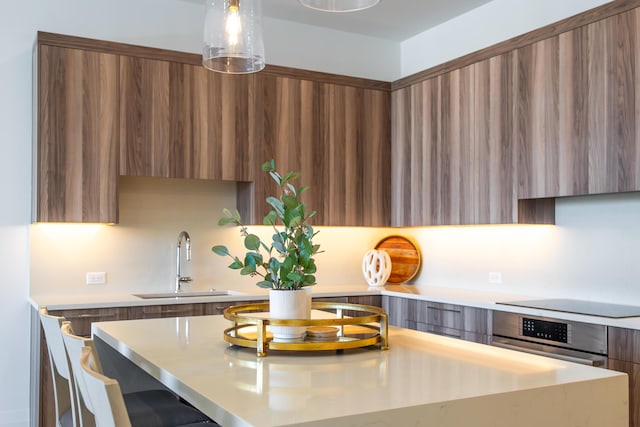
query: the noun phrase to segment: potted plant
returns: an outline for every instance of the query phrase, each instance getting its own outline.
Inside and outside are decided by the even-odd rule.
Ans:
[[[280,189],[280,197],[270,196],[265,201],[272,207],[264,218],[263,224],[273,227],[273,234],[270,242],[265,242],[257,235],[249,232],[237,210],[233,213],[227,209],[223,210],[224,215],[217,224],[238,226],[247,251],[242,259],[231,254],[225,245],[212,246],[212,251],[218,255],[231,257],[233,261],[228,267],[239,271],[241,275],[258,276],[261,280],[256,283],[258,287],[269,289],[270,317],[281,319],[304,319],[310,317],[310,296],[307,292],[308,288],[316,283],[316,266],[314,257],[319,251],[319,245],[313,243],[313,238],[318,234],[307,221],[317,213],[307,210],[306,205],[299,200],[299,196],[310,187],[305,186],[296,188],[291,182],[299,177],[298,172],[289,172],[282,176],[275,169],[274,160],[262,164],[262,170],[270,175]],[[285,340],[300,339],[306,328],[284,327],[272,327],[271,330],[276,340]]]

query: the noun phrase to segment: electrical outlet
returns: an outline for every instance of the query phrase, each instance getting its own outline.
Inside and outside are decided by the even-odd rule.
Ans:
[[[491,284],[501,284],[502,282],[502,273],[500,272],[489,272],[488,282]]]
[[[102,285],[106,284],[106,272],[87,272],[86,275],[86,284],[89,285]]]

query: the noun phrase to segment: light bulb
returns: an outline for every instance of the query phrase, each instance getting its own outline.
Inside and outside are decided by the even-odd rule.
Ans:
[[[226,19],[225,28],[229,45],[233,46],[237,45],[242,29],[238,3],[229,6],[228,13]]]

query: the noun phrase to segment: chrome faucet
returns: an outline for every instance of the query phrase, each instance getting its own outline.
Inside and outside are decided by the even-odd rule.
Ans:
[[[179,234],[177,243],[176,264],[176,271],[175,292],[180,292],[182,283],[187,283],[192,281],[192,277],[185,277],[181,276],[181,243],[184,238],[185,242],[186,256],[186,261],[191,261],[191,252],[190,235],[185,231],[183,231]]]

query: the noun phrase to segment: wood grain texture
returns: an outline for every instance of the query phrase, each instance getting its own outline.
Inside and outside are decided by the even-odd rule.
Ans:
[[[517,138],[519,157],[519,182],[518,195],[522,198],[538,198],[634,191],[640,190],[640,142],[638,128],[640,88],[637,74],[640,58],[640,46],[638,32],[640,9],[635,9],[522,48],[517,51],[519,86],[517,104]]]
[[[490,326],[489,310],[471,307],[398,297],[382,296],[382,306],[387,311],[390,325],[422,331],[485,344],[489,342]]]
[[[609,358],[607,364],[608,369],[625,373],[628,375],[629,387],[629,427],[640,427],[640,363],[626,362]]]
[[[255,169],[259,171],[259,163],[274,158],[279,172],[298,171],[302,175],[296,185],[311,185],[311,189],[301,197],[310,209],[318,212],[311,222],[317,225],[351,225],[380,226],[389,225],[390,201],[388,179],[390,168],[390,95],[386,91],[363,89],[351,86],[317,82],[296,78],[288,78],[260,75],[257,84],[263,96],[261,102],[262,110],[256,114],[255,130],[260,149]],[[258,223],[269,209],[264,199],[276,192],[277,188],[270,178],[260,172],[255,178],[255,209]]]
[[[393,284],[401,284],[410,281],[419,271],[421,264],[421,255],[419,250],[413,242],[405,237],[392,235],[384,238],[375,245],[375,249],[382,250],[388,253],[391,261],[391,273],[386,283]]]
[[[37,46],[37,126],[36,165],[37,181],[35,213],[35,220],[45,222],[117,222],[118,127],[117,104],[118,72],[118,57],[114,55],[46,46]]]
[[[512,144],[513,120],[512,98],[515,90],[514,61],[512,53],[474,64],[394,92],[392,96],[392,210],[392,225],[425,225],[503,223],[517,222],[517,203],[515,197],[515,151]]]
[[[608,339],[608,368],[629,374],[630,406],[630,426],[640,427],[640,331],[636,330],[614,327],[607,327]]]

